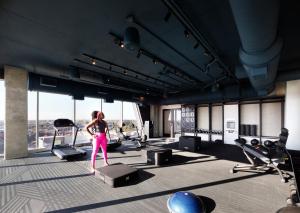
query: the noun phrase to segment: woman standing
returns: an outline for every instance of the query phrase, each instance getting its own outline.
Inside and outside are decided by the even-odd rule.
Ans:
[[[109,165],[107,159],[107,142],[106,133],[108,128],[107,125],[106,121],[103,120],[105,116],[103,112],[97,112],[97,114],[96,119],[94,116],[96,115],[96,111],[95,110],[92,114],[93,119],[86,127],[87,132],[94,138],[93,143],[93,149],[91,159],[91,171],[94,172],[95,170],[95,163],[97,152],[98,154],[99,147],[101,147],[103,155],[104,161],[104,165],[107,166]],[[89,129],[92,128],[92,131]]]

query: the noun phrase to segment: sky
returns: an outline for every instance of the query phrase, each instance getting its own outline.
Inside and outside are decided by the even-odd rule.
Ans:
[[[39,120],[53,120],[59,118],[66,118],[73,119],[74,111],[74,102],[71,96],[49,93],[39,92]],[[92,111],[96,110],[101,111],[101,99],[89,98],[86,97],[84,101],[76,101],[76,120],[91,119],[91,115]],[[121,118],[121,101],[116,101],[113,103],[106,103],[102,102],[102,110],[106,116],[105,120],[117,120]],[[36,92],[28,91],[28,120],[36,120]],[[123,119],[135,119],[135,114],[133,109],[133,104],[128,102],[123,102]],[[0,120],[4,120],[4,108],[5,92],[4,81],[0,81]]]

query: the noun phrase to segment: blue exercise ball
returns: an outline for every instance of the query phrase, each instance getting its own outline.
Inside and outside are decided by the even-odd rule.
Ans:
[[[205,213],[205,210],[204,205],[202,201],[199,197],[192,193],[188,192],[175,192],[168,200],[167,205],[170,213]]]

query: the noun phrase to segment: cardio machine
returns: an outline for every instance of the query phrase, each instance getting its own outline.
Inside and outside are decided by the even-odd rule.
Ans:
[[[78,131],[79,128],[70,120],[68,119],[56,119],[54,122],[54,127],[55,131],[52,144],[51,151],[52,153],[61,159],[65,159],[68,160],[82,157],[86,155],[86,151],[83,150],[75,147],[75,144]],[[72,146],[68,144],[63,144],[55,145],[55,142],[56,136],[59,132],[60,131],[59,128],[63,128],[66,127],[72,127],[76,128]]]
[[[133,126],[136,130],[137,135],[135,136],[128,136],[124,134],[124,132],[123,128],[125,125],[123,122],[122,127],[119,128],[119,130],[121,134],[123,139],[126,140],[130,140],[137,143],[137,148],[142,148],[146,146],[147,136],[148,135],[143,135],[143,128],[142,126],[141,132],[141,136],[138,130],[138,127],[134,125]]]

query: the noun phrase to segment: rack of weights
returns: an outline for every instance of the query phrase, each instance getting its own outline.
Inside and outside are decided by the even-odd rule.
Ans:
[[[195,132],[201,134],[211,134],[222,135],[223,133],[223,131],[221,130],[214,130],[200,129],[196,129]]]
[[[240,127],[240,135],[245,136],[257,136],[257,125],[241,124]]]
[[[193,133],[195,132],[196,122],[196,114],[195,105],[182,105],[181,110],[181,130],[182,134],[185,133]]]

